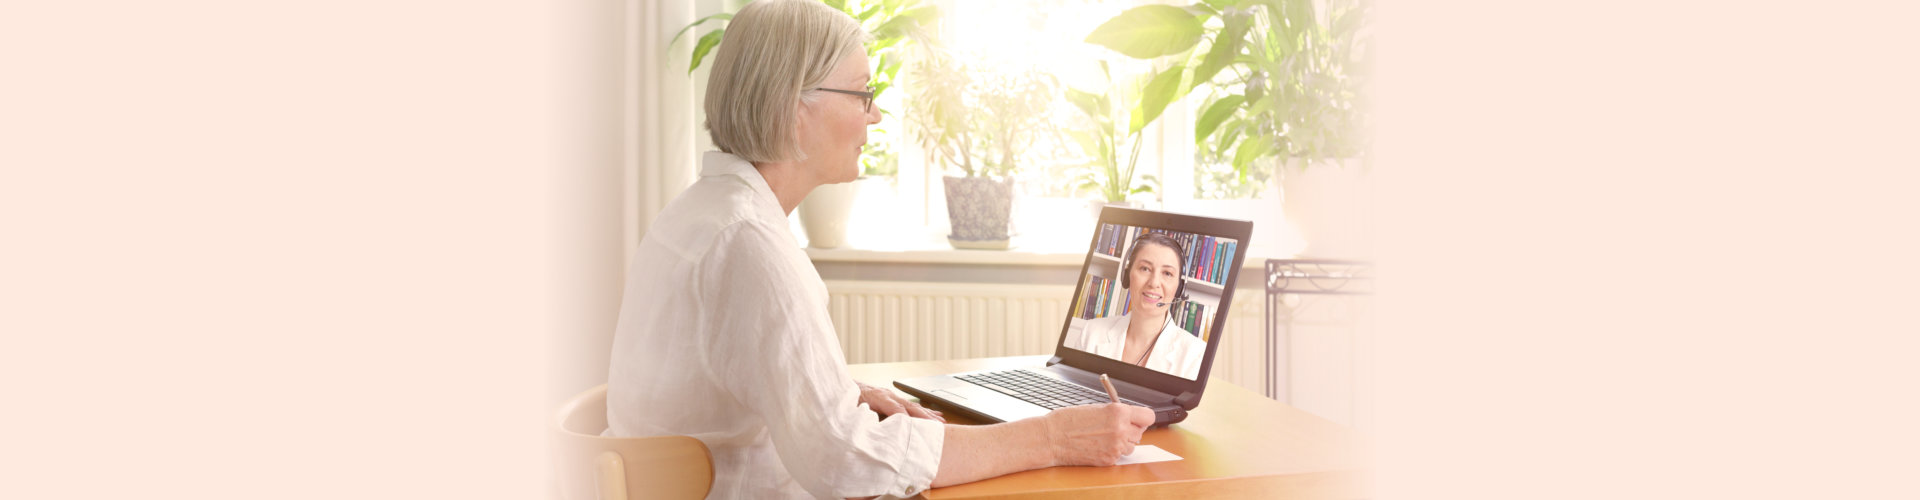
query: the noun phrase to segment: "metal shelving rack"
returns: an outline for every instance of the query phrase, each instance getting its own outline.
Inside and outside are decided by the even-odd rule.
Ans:
[[[1290,378],[1289,349],[1291,333],[1289,326],[1293,309],[1283,302],[1288,295],[1364,296],[1373,294],[1373,265],[1368,261],[1325,259],[1267,259],[1265,263],[1266,304],[1265,313],[1267,344],[1266,360],[1267,396],[1282,402],[1291,403],[1290,391],[1283,383],[1283,374]]]

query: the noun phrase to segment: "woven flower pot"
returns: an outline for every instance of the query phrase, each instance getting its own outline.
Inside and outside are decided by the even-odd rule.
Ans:
[[[956,248],[979,249],[1008,249],[1010,239],[1009,228],[1013,181],[1011,177],[999,180],[982,177],[962,177],[946,176],[944,180],[947,207],[952,230],[947,240]]]

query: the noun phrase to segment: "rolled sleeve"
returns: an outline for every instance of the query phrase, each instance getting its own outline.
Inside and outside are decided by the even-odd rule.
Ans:
[[[898,420],[906,422],[910,429],[907,433],[904,466],[900,471],[897,482],[889,489],[890,494],[905,497],[916,495],[929,488],[938,471],[938,466],[944,444],[944,424],[928,419],[912,418],[903,413],[892,416],[888,420]],[[890,493],[896,491],[901,493]]]

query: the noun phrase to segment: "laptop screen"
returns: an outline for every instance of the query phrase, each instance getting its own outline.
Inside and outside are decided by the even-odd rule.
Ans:
[[[1230,237],[1102,221],[1094,238],[1092,252],[1083,271],[1062,346],[1189,380],[1197,380],[1202,372],[1222,302],[1227,298],[1243,241]]]

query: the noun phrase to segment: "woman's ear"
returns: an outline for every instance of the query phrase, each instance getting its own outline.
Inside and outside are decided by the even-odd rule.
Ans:
[[[803,131],[810,126],[813,119],[815,118],[811,112],[812,108],[803,100],[796,100],[793,108],[794,118],[792,123],[794,123],[797,131]]]

